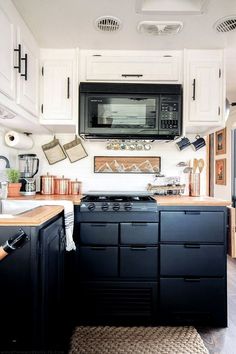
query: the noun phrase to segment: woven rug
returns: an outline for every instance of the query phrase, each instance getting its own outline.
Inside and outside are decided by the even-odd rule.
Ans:
[[[191,326],[177,327],[117,327],[101,326],[95,327],[85,326],[81,326],[76,328],[72,337],[71,340],[70,354],[123,354],[196,354],[209,354],[200,336],[195,328]]]

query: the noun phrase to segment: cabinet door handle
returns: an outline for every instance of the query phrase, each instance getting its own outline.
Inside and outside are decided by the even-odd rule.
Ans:
[[[200,282],[200,278],[184,278],[184,281],[187,282]]]
[[[97,251],[102,250],[106,250],[106,247],[94,246],[95,247],[90,247],[91,250],[99,250]]]
[[[193,79],[193,85],[192,83],[193,89],[193,94],[192,99],[195,100],[196,98],[196,79]]]
[[[125,77],[143,77],[143,74],[123,74],[120,76]]]
[[[106,224],[92,224],[89,226],[94,227],[105,227],[108,225]]]
[[[14,49],[14,52],[18,52],[18,65],[13,67],[16,69],[18,69],[18,72],[21,73],[21,44],[19,44],[18,47],[18,49]]]
[[[28,75],[28,71],[27,73],[28,69],[28,55],[26,54],[24,55],[26,56],[20,59],[25,62],[25,73],[20,75],[25,78],[25,81],[27,81]]]
[[[192,248],[196,249],[200,249],[200,245],[198,244],[184,244],[184,248],[191,248],[192,250]]]
[[[185,211],[185,215],[200,215],[201,212],[199,211]]]
[[[67,81],[67,99],[71,98],[70,97],[70,79],[68,76]]]

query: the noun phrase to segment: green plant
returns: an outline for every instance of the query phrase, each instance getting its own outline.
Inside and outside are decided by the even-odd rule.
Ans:
[[[15,169],[8,169],[7,171],[7,175],[9,183],[18,183],[19,181],[20,175],[20,171]]]

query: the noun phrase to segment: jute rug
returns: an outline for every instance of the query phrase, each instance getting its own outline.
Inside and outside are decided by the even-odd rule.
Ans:
[[[177,327],[117,327],[101,326],[95,327],[85,326],[81,326],[76,328],[71,339],[71,348],[69,352],[71,354],[134,354],[209,354],[200,336],[195,328],[191,326]]]

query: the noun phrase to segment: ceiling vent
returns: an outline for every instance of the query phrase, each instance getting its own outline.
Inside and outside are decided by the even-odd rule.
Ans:
[[[214,25],[214,27],[217,32],[224,33],[232,31],[236,29],[236,15],[231,15],[233,16],[229,16],[219,19]]]
[[[137,28],[138,32],[143,33],[155,35],[173,35],[178,33],[182,30],[183,26],[183,23],[178,21],[166,21],[164,22],[160,21],[143,21],[138,24]]]
[[[95,20],[95,26],[97,30],[104,32],[116,32],[120,30],[121,26],[121,21],[120,19],[113,16],[101,16]]]

